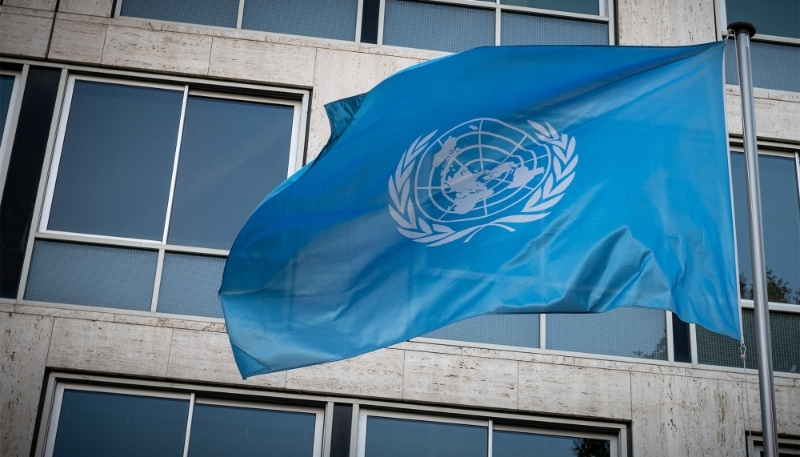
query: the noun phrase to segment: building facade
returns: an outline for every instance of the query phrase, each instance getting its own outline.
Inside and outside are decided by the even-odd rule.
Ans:
[[[365,92],[396,71],[440,56],[478,46],[538,44],[670,46],[723,40],[728,21],[751,20],[759,31],[752,44],[779,434],[783,456],[800,454],[800,2],[727,0],[306,0],[3,0],[0,6],[0,198],[0,456],[143,455],[452,456],[759,456],[761,421],[756,374],[739,93],[735,62],[728,51],[726,97],[746,352],[744,368],[739,343],[682,321],[668,312],[632,307],[597,315],[484,316],[455,324],[420,338],[345,361],[241,379],[234,363],[216,294],[228,249],[248,214],[271,189],[318,154],[330,134],[324,103]]]

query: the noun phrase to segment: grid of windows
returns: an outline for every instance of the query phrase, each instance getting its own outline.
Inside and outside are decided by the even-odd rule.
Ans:
[[[605,423],[502,414],[502,419],[491,414],[455,409],[433,413],[412,405],[396,404],[390,411],[363,401],[353,403],[343,399],[338,403],[308,397],[298,400],[281,394],[254,397],[251,392],[227,388],[224,397],[201,387],[151,382],[144,386],[135,381],[88,376],[53,374],[46,392],[51,401],[44,412],[36,453],[47,457],[72,456],[179,456],[200,457],[226,455],[243,456],[310,457],[355,455],[361,457],[453,456],[464,457],[520,457],[534,455],[557,457],[626,455],[626,428],[625,424]]]
[[[546,455],[550,457],[568,457],[581,456],[608,457],[619,454],[618,436],[610,434],[599,434],[590,432],[546,430],[514,425],[508,425],[491,421],[367,410],[361,410],[359,417],[358,444],[358,457],[397,457],[415,455],[433,455],[441,457],[520,457],[534,455]]]
[[[24,293],[26,300],[222,318],[222,313],[216,292],[220,283],[224,259],[238,231],[261,200],[297,168],[297,157],[300,102],[191,90],[187,85],[168,85],[72,76],[69,80],[53,159]]]
[[[45,452],[48,457],[77,456],[96,457],[113,455],[122,457],[133,456],[171,457],[178,456],[204,457],[221,455],[252,456],[268,455],[278,457],[321,457],[323,412],[321,408],[298,406],[287,407],[260,403],[219,400],[198,396],[193,393],[181,393],[61,384],[57,387]]]
[[[208,25],[385,45],[458,52],[480,46],[507,44],[523,45],[542,44],[610,44],[613,36],[608,0],[384,0],[318,0],[299,2],[287,0],[227,0],[206,5],[207,0],[201,2],[148,0],[118,0],[117,14],[122,16]]]

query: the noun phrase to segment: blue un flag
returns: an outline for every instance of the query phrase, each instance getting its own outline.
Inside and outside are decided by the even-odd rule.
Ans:
[[[318,158],[281,185],[260,204],[238,236],[228,258],[220,294],[235,358],[243,377],[347,358],[413,338],[454,322],[487,313],[589,313],[633,306],[671,310],[682,319],[735,338],[740,332],[722,73],[723,43],[685,47],[642,47],[534,46],[482,48],[428,62],[393,75],[368,93],[327,105],[332,131],[330,140]]]

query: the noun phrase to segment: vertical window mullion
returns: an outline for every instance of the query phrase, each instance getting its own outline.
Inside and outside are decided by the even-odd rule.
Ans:
[[[693,367],[698,365],[698,354],[697,341],[696,324],[691,323],[690,326],[690,340],[691,358],[691,362]],[[741,312],[740,314],[740,320],[741,318]]]
[[[539,349],[546,349],[546,337],[547,331],[546,318],[546,314],[540,314],[539,317],[540,330],[539,332],[540,340]]]
[[[669,311],[665,311],[666,315],[666,334],[667,356],[667,361],[671,362],[675,362],[674,345],[673,320],[673,313]]]
[[[493,457],[493,450],[492,452],[493,444],[493,420],[489,419],[487,429],[488,433],[488,437],[487,442],[488,442],[487,449],[487,457]]]
[[[158,301],[160,291],[161,279],[163,272],[163,268],[165,253],[165,249],[161,248],[158,252],[158,256],[156,266],[155,279],[154,281],[153,292],[150,311],[155,312],[157,311]]]
[[[172,209],[179,159],[185,120],[189,88],[188,85],[185,86],[180,119],[174,159],[173,170],[171,181],[163,234],[162,243],[166,244],[169,230],[169,226]]]
[[[501,8],[495,6],[495,46],[501,45],[501,17],[502,13]]]
[[[361,41],[361,33],[363,17],[364,0],[358,0],[357,10],[356,23],[355,38],[355,42],[360,43]]]
[[[237,23],[236,28],[241,30],[242,26],[243,17],[244,9],[244,4],[245,0],[239,0],[239,3],[237,17]]]
[[[377,45],[381,46],[383,44],[385,17],[386,4],[386,0],[380,0],[379,20],[378,37],[377,41],[378,41]]]
[[[196,396],[194,392],[192,392],[190,398],[189,409],[188,413],[186,430],[185,435],[185,442],[183,452],[183,457],[188,457],[189,445],[190,441],[191,425],[192,424],[194,405],[195,407]]]

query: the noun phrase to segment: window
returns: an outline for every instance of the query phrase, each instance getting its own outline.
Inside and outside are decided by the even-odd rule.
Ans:
[[[459,52],[479,46],[541,44],[608,44],[613,42],[612,2],[604,0],[318,0],[298,2],[289,0],[225,0],[221,1],[157,0],[118,0],[116,14],[122,16],[297,35],[374,44],[417,48],[451,52]]]
[[[751,44],[751,62],[754,86],[769,89],[800,92],[800,26],[800,3],[795,0],[719,0],[727,14],[727,23],[718,25],[720,30],[725,30],[727,24],[736,21],[747,21],[753,23],[758,33]],[[728,84],[738,85],[735,48],[733,41],[729,40],[726,46],[726,79]]]
[[[618,455],[618,436],[606,433],[595,433],[588,431],[545,429],[503,424],[490,420],[366,410],[361,410],[359,417],[358,444],[357,455],[361,457],[397,457],[413,455],[435,455],[441,457],[519,457],[539,454],[554,457],[572,457],[576,455],[590,455],[598,457]]]
[[[191,393],[144,390],[110,387],[96,387],[64,383],[57,386],[52,414],[46,439],[45,457],[76,456],[107,456],[200,457],[221,455],[252,456],[268,455],[278,457],[321,457],[323,411],[320,407],[284,406],[207,398]]]
[[[41,217],[32,255],[24,295],[25,300],[217,317],[223,317],[216,293],[220,285],[224,259],[242,225],[262,199],[298,167],[300,102],[195,90],[185,85],[167,85],[71,76],[69,81]]]
[[[6,152],[8,148],[9,139],[13,126],[13,114],[15,110],[16,102],[18,95],[19,77],[18,73],[4,70],[0,70],[0,189],[2,189],[6,174],[7,167]]]
[[[778,438],[779,457],[789,457],[800,456],[800,440],[794,439]],[[760,436],[752,437],[754,436],[748,436],[747,445],[748,443],[748,455],[755,456],[759,456],[763,457],[765,455],[763,451],[763,443]]]
[[[800,373],[800,178],[800,154],[793,152],[760,151],[759,158],[764,242],[767,273],[767,288],[770,312],[773,364],[775,370],[792,373]],[[739,287],[743,302],[743,323],[745,343],[748,348],[747,368],[756,369],[754,316],[752,298],[752,277],[744,154],[735,150],[731,155],[731,168],[739,274]],[[739,357],[739,341],[697,327],[698,363],[742,368],[742,363]]]

